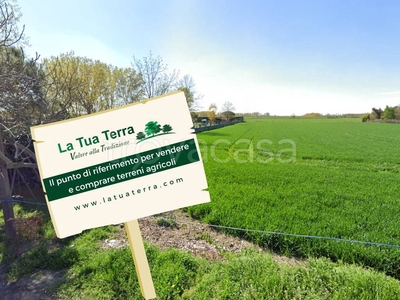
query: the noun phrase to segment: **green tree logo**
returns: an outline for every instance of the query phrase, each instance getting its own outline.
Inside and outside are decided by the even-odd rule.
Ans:
[[[153,136],[161,131],[161,125],[156,121],[149,121],[145,126],[145,131],[148,136]]]
[[[136,136],[137,139],[140,140],[145,138],[146,137],[145,133],[141,132],[139,132]]]
[[[173,129],[171,125],[167,124],[166,124],[162,126],[156,121],[149,121],[145,126],[144,132],[142,131],[137,133],[136,138],[138,143],[151,138],[155,137],[155,135],[160,135],[169,134]]]
[[[168,124],[166,124],[162,127],[162,131],[165,133],[169,133],[168,132],[172,131],[172,127]]]

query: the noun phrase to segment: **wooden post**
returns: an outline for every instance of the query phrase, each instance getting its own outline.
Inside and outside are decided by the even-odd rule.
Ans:
[[[156,295],[153,282],[150,271],[147,258],[145,251],[143,242],[138,222],[137,220],[133,220],[125,223],[125,228],[127,233],[134,262],[142,294],[145,299],[152,299],[156,298]]]
[[[10,243],[11,247],[13,247],[16,240],[16,233],[15,229],[13,225],[14,217],[13,205],[12,202],[8,202],[7,200],[11,200],[11,191],[8,173],[7,167],[4,161],[0,161],[0,199],[7,202],[2,202],[2,206],[4,218],[6,235],[7,238]],[[5,154],[4,148],[2,132],[0,129],[0,152]]]

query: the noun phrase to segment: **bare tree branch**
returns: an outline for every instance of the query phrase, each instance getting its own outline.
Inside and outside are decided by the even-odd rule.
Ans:
[[[190,111],[195,111],[199,109],[200,107],[199,102],[203,97],[203,95],[197,93],[196,88],[196,86],[194,80],[190,75],[186,74],[180,80],[179,79],[175,85],[176,89],[184,91],[185,95]]]
[[[20,10],[18,6],[10,4],[7,0],[0,0],[0,47],[9,47],[14,46],[21,41],[25,41],[24,35],[25,25],[20,32],[19,30],[17,24],[17,23],[21,16]]]
[[[142,76],[143,82],[142,86],[145,98],[150,98],[162,95],[167,93],[171,91],[175,88],[175,85],[179,75],[179,71],[174,69],[171,73],[167,73],[168,65],[165,64],[160,56],[154,58],[151,52],[149,52],[149,55],[141,60],[133,57],[133,61],[132,66],[136,71],[136,72]]]
[[[25,59],[24,50],[11,47],[0,47],[0,121],[6,124],[10,127],[18,127],[18,133],[29,132],[29,126],[41,119],[45,103],[42,98],[40,93],[41,85],[43,81],[43,77],[37,65],[39,55],[28,60]]]

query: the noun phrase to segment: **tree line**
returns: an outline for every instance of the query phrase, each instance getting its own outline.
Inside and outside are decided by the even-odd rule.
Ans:
[[[27,39],[25,35],[25,27],[19,28],[18,25],[21,15],[20,9],[17,4],[4,0],[0,0],[0,123],[9,128],[13,128],[14,133],[20,134],[29,132],[29,126],[62,120],[108,109],[162,95],[175,90],[182,90],[185,94],[190,111],[198,109],[198,102],[202,97],[196,90],[194,79],[188,74],[181,76],[179,70],[170,71],[167,65],[160,56],[155,56],[150,52],[144,57],[140,59],[134,56],[130,67],[122,68],[89,58],[77,56],[73,51],[48,58],[40,59],[39,53],[32,58],[28,58],[25,54],[24,49],[27,45]]]
[[[400,120],[400,106],[390,106],[386,105],[385,109],[383,110],[380,108],[372,108],[372,112],[364,115],[362,117],[362,121],[364,122],[377,120],[388,121]]]

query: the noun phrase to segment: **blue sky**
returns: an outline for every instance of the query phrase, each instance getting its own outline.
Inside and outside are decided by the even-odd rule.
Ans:
[[[233,102],[237,112],[268,112],[273,115],[300,115],[311,112],[328,113],[359,113],[371,111],[372,107],[400,105],[400,33],[400,1],[284,0],[241,1],[205,0],[186,1],[84,0],[17,0],[23,14],[20,25],[25,24],[31,46],[27,53],[38,53],[44,58],[74,50],[76,55],[97,59],[121,67],[130,67],[133,56],[141,58],[151,51],[155,55],[160,55],[171,69],[178,69],[182,75],[189,74],[194,78],[198,91],[205,96],[200,103],[205,110],[213,102],[220,106],[226,101]]]

